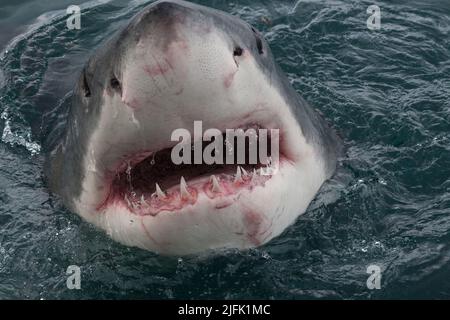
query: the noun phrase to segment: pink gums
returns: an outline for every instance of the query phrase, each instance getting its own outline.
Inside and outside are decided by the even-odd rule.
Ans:
[[[154,151],[143,151],[133,156],[124,156],[115,169],[106,171],[104,177],[105,175],[105,186],[109,186],[109,190],[107,195],[105,199],[96,207],[96,211],[101,211],[107,208],[110,202],[114,201],[116,197],[112,188],[112,184],[116,175],[120,172],[124,172],[128,167],[132,167],[138,163],[152,155]],[[110,147],[108,151],[112,148]]]
[[[165,197],[159,197],[154,194],[150,197],[145,197],[144,201],[137,195],[133,197],[129,193],[123,194],[111,191],[105,202],[97,210],[105,209],[108,205],[123,206],[129,211],[139,216],[155,216],[161,212],[174,212],[179,211],[190,205],[196,205],[200,192],[203,192],[210,200],[216,200],[215,209],[222,209],[230,206],[234,203],[239,192],[245,189],[252,190],[259,186],[264,187],[266,183],[272,176],[258,176],[252,180],[250,176],[243,176],[241,182],[234,182],[234,177],[226,174],[222,174],[217,176],[221,191],[217,192],[212,192],[212,182],[205,178],[189,184],[188,189],[189,196],[182,196],[179,190],[179,186],[174,187],[165,192]]]

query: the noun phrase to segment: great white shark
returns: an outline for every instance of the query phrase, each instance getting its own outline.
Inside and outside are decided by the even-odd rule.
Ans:
[[[184,1],[172,0],[152,3],[131,19],[130,23],[99,48],[84,67],[76,87],[65,130],[58,145],[49,153],[46,171],[50,188],[60,196],[66,206],[87,221],[106,231],[112,238],[128,246],[134,246],[163,254],[183,255],[224,248],[244,249],[259,246],[279,235],[305,211],[324,182],[334,174],[342,148],[341,141],[327,123],[294,89],[275,61],[268,44],[257,30],[239,18],[220,11]],[[258,128],[279,131],[279,168],[273,174],[262,174],[262,164],[220,165],[182,165],[173,163],[171,153],[177,142],[170,140],[174,131],[183,128],[194,135],[193,123],[200,120],[205,128],[214,128],[218,130]]]

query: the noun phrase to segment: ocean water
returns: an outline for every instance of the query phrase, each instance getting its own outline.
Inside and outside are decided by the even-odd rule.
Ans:
[[[199,2],[234,14],[256,26],[266,37],[278,62],[289,77],[294,87],[333,124],[345,141],[347,150],[334,178],[326,183],[306,213],[279,237],[262,247],[244,252],[230,251],[195,257],[165,257],[115,243],[104,234],[65,209],[57,197],[50,195],[43,180],[44,141],[54,125],[63,121],[75,80],[84,63],[97,46],[149,2],[145,1],[1,1],[0,8],[0,230],[0,299],[24,298],[31,299],[177,298],[361,299],[450,298],[450,1],[362,1],[358,0],[308,1],[263,1],[247,0]],[[69,4],[82,4],[81,31],[67,30],[65,10]],[[66,268],[71,265],[81,266],[81,290],[69,290],[66,285]],[[369,30],[366,23],[368,17],[367,8],[375,3],[381,10],[381,30]],[[379,266],[381,278],[379,289],[370,290],[367,285],[369,266]]]

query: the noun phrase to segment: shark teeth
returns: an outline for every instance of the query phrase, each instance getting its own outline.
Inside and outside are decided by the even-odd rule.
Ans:
[[[222,191],[222,190],[219,183],[217,179],[213,174],[211,177],[212,188],[212,192],[217,193],[223,192]]]
[[[239,166],[238,165],[237,170],[234,181],[235,183],[242,182],[243,182],[242,177],[241,167]]]
[[[156,190],[152,195],[152,197],[163,198],[167,197],[166,196],[166,195],[162,190],[158,184],[159,183],[154,184],[156,185]]]
[[[257,169],[253,169],[253,171],[251,179],[251,183],[254,183],[256,180],[256,178],[258,174],[256,170]]]
[[[236,189],[236,192],[242,188],[256,186],[265,181],[264,176],[267,170],[272,169],[269,167],[265,167],[255,168],[248,172],[241,166],[237,166],[236,171],[234,175],[230,174],[218,177],[215,175],[211,175],[209,181],[209,191],[216,194],[222,194],[227,195],[235,192],[234,191],[227,188],[233,184]],[[148,197],[144,194],[137,195],[133,192],[124,195],[124,201],[130,209],[137,210],[147,210],[154,207],[162,206],[165,202],[174,201],[172,188],[166,192],[163,191],[158,183],[155,183],[155,191]],[[190,187],[183,176],[181,176],[178,188],[179,200],[182,202],[188,201],[190,203],[196,202],[197,198],[196,191],[199,183],[194,182]],[[207,181],[204,186],[206,187]]]
[[[144,195],[142,193],[140,201],[141,203],[141,205],[145,205],[148,206],[148,204],[145,199]]]
[[[191,196],[188,190],[188,187],[186,182],[183,176],[182,176],[180,180],[180,190],[181,198],[184,199],[189,199]]]
[[[128,195],[125,195],[125,200],[128,206],[128,207],[132,207],[132,205],[128,197]]]

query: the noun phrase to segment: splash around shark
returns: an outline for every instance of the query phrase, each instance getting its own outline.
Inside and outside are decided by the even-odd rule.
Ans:
[[[64,132],[58,145],[47,155],[46,174],[51,190],[59,195],[67,207],[87,221],[106,231],[111,237],[121,243],[168,255],[184,255],[225,248],[245,249],[262,245],[280,234],[304,212],[324,182],[333,175],[341,149],[340,140],[321,117],[297,94],[275,61],[267,43],[256,29],[238,18],[223,12],[183,1],[158,1],[145,8],[131,20],[127,26],[102,45],[89,60],[79,77]],[[216,138],[229,129],[255,128],[279,131],[278,169],[270,174],[261,174],[264,162],[249,163],[246,149],[243,162],[236,164],[174,164],[171,155],[178,142],[171,141],[171,134],[180,127],[191,131],[194,121],[201,121],[206,128],[216,128]]]

